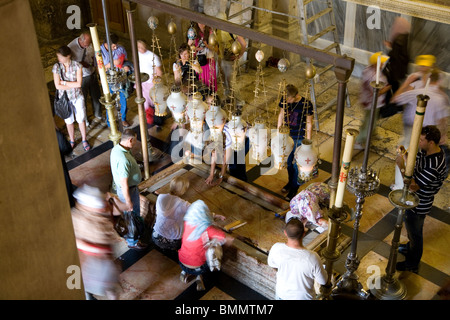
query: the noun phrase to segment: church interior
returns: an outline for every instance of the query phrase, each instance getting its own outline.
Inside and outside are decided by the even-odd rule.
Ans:
[[[399,16],[410,22],[408,75],[416,69],[414,57],[421,55],[435,55],[436,64],[446,79],[450,80],[450,2],[443,0],[402,1],[334,0],[199,0],[141,0],[135,1],[105,0],[0,0],[0,20],[4,62],[0,68],[1,133],[0,240],[0,300],[85,300],[84,286],[74,288],[69,285],[74,266],[80,266],[55,128],[68,135],[64,121],[51,111],[55,92],[52,69],[57,60],[56,50],[77,37],[86,25],[94,23],[102,42],[108,29],[117,34],[132,63],[135,39],[144,39],[161,58],[164,81],[169,89],[174,84],[173,65],[176,48],[184,42],[192,21],[204,23],[242,36],[246,41],[246,51],[236,64],[232,93],[242,104],[242,119],[252,126],[262,119],[267,129],[277,129],[280,96],[286,83],[298,86],[299,94],[315,102],[311,143],[317,154],[317,174],[300,186],[298,193],[317,181],[327,184],[342,192],[335,194],[351,211],[337,226],[333,251],[338,254],[330,260],[326,255],[332,229],[309,228],[304,239],[304,246],[319,254],[333,275],[330,290],[334,290],[349,269],[347,262],[355,252],[359,263],[352,272],[358,284],[356,292],[334,295],[336,299],[364,299],[449,300],[450,258],[448,248],[450,244],[450,177],[445,179],[426,218],[423,231],[424,249],[418,272],[394,271],[393,278],[403,291],[399,295],[379,287],[390,263],[404,260],[403,254],[392,254],[393,239],[400,232],[400,244],[408,241],[405,227],[395,228],[400,209],[393,204],[391,186],[395,181],[397,148],[403,136],[402,112],[376,120],[367,148],[350,148],[350,154],[343,151],[352,139],[350,133],[361,128],[366,113],[359,102],[362,75],[371,55],[377,52],[389,53],[385,45],[394,19]],[[289,209],[289,201],[282,189],[288,181],[287,169],[270,164],[271,152],[256,161],[252,148],[246,156],[246,182],[227,174],[219,185],[212,186],[205,184],[210,168],[207,158],[202,161],[185,156],[175,162],[170,153],[171,134],[175,119],[168,109],[161,126],[146,125],[145,116],[140,110],[137,90],[132,90],[127,100],[127,121],[139,138],[131,152],[141,165],[143,179],[139,186],[142,213],[153,220],[151,207],[159,194],[168,193],[170,180],[182,175],[190,181],[190,188],[182,198],[188,201],[203,200],[214,213],[226,216],[217,225],[236,238],[230,247],[224,247],[222,269],[205,275],[205,290],[197,292],[195,281],[181,282],[177,255],[160,249],[151,243],[143,250],[132,250],[118,234],[114,246],[114,262],[120,270],[118,300],[275,300],[276,270],[267,265],[267,255],[273,243],[285,241],[283,232],[284,216]],[[115,142],[113,136],[125,128],[119,124],[108,127],[104,121],[96,121],[90,99],[86,99],[88,152],[84,150],[80,131],[75,129],[75,148],[64,159],[74,189],[86,184],[113,193],[110,155]],[[350,173],[363,168],[375,173],[378,185],[364,196],[339,187],[337,180],[345,153],[348,157]],[[217,93],[225,100],[223,80],[219,75]],[[168,23],[176,23],[176,32],[168,32]],[[443,90],[450,94],[450,82],[446,80]],[[218,19],[219,14],[224,12],[226,19]],[[105,296],[93,296],[98,300],[105,300]],[[103,117],[108,112],[102,103]],[[323,292],[318,284],[317,293]]]

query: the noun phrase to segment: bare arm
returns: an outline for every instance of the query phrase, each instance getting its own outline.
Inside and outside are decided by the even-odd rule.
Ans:
[[[131,200],[131,197],[129,192],[128,179],[126,176],[125,178],[121,178],[120,182],[120,186],[125,200],[126,207],[126,211],[132,211],[133,209],[133,204]]]
[[[278,129],[282,126],[283,122],[284,116],[285,113],[283,108],[280,108],[280,111],[278,116],[277,129]]]

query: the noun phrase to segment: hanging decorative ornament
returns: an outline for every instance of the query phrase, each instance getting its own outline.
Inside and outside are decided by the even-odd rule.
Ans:
[[[264,58],[264,52],[262,50],[258,50],[255,54],[255,57],[258,62],[261,62]]]
[[[280,72],[286,72],[290,65],[290,62],[285,58],[283,58],[279,60],[278,65],[277,65]]]
[[[203,123],[205,118],[205,114],[207,110],[207,104],[203,101],[202,96],[199,92],[195,92],[192,96],[192,99],[187,103],[186,110],[187,114],[189,118],[190,126],[190,131],[193,135],[196,140],[199,135],[203,135]]]
[[[217,37],[214,31],[209,35],[208,41],[208,45],[212,47],[214,47],[217,43]]]
[[[176,33],[177,29],[177,28],[176,24],[172,21],[170,22],[169,23],[167,27],[168,28],[168,32],[170,35],[174,35]]]
[[[278,169],[283,169],[287,167],[287,160],[294,146],[294,142],[292,138],[291,138],[289,134],[290,130],[288,126],[281,126],[275,136],[271,140],[271,146],[272,154],[274,158],[274,166]]]
[[[261,116],[254,120],[254,124],[249,130],[249,138],[252,148],[251,156],[256,162],[256,164],[260,164],[260,162],[267,158],[267,150],[268,142],[267,131],[264,120]]]
[[[311,140],[307,139],[303,139],[302,143],[296,150],[294,156],[297,164],[298,170],[298,182],[305,182],[310,180],[316,177],[318,173],[318,157],[317,153],[313,148]]]
[[[215,105],[214,100],[209,109],[205,115],[205,120],[209,127],[210,133],[210,141],[218,141],[221,137],[224,126],[226,122],[227,116],[226,112],[219,105]]]
[[[232,43],[231,50],[235,55],[238,55],[240,53],[241,49],[241,44],[236,40]]]
[[[314,78],[316,74],[316,70],[314,66],[312,65],[308,65],[310,66],[307,66],[305,71],[305,75],[308,80],[310,80]]]
[[[187,97],[181,90],[180,86],[173,86],[171,89],[171,93],[167,99],[166,103],[174,118],[175,122],[179,125],[185,124],[185,116],[187,101]]]
[[[155,77],[154,76],[153,81],[154,86],[150,89],[149,94],[153,102],[155,109],[155,116],[164,116],[167,114],[166,109],[167,109],[167,105],[166,101],[169,94],[168,88],[164,85],[161,77]]]
[[[158,27],[159,21],[157,17],[155,16],[150,16],[147,21],[147,23],[150,29],[154,30]]]
[[[191,25],[187,32],[187,38],[190,40],[195,40],[197,36],[195,28]]]
[[[247,124],[242,118],[242,114],[240,110],[236,110],[232,115],[231,120],[227,123],[231,140],[231,150],[238,151],[244,149],[245,147],[246,130]]]

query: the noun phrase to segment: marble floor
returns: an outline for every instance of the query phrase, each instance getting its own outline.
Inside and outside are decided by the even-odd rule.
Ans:
[[[244,300],[248,299],[263,300],[268,298],[220,272],[210,274],[205,280],[206,290],[202,292],[195,291],[195,283],[191,282],[184,284],[179,281],[180,268],[175,258],[151,246],[147,250],[139,252],[128,249],[123,239],[118,237],[115,253],[117,264],[123,269],[120,278],[122,290],[120,300]],[[402,125],[401,114],[378,121],[370,149],[368,165],[380,173],[381,186],[377,194],[366,198],[359,232],[357,253],[361,263],[357,271],[361,283],[367,291],[374,268],[383,274],[387,263],[397,211],[387,198],[390,191],[389,186],[394,180],[394,161],[396,145],[402,135]],[[424,234],[424,253],[418,274],[407,272],[395,273],[407,288],[406,300],[438,300],[443,298],[436,294],[450,279],[450,257],[448,249],[450,245],[450,201],[450,181],[449,177],[436,197],[432,211],[425,221]],[[108,137],[109,129],[102,124],[92,124],[88,131],[88,140],[93,148],[88,152],[83,151],[79,135],[73,155],[66,157],[73,185],[77,186],[88,183],[108,192],[112,180],[109,164],[109,156],[112,144]],[[239,73],[240,98],[246,102],[244,110],[244,119],[250,122],[268,106],[269,123],[275,126],[277,113],[277,90],[280,80],[285,79],[287,83],[296,83],[304,93],[303,80],[297,77],[304,71],[304,64],[298,64],[283,74],[271,67],[264,69],[266,80],[268,104],[255,101],[253,94],[255,74],[255,70]],[[318,180],[325,181],[330,177],[335,119],[335,108],[319,113],[319,128],[313,132],[313,139],[320,154],[321,163]],[[154,126],[148,130],[152,147],[154,148],[156,157],[150,166],[150,174],[153,175],[172,165],[170,157],[165,153],[172,120],[169,116],[160,132]],[[259,187],[277,197],[284,198],[281,189],[287,182],[287,171],[281,170],[272,175],[261,175],[258,165],[248,165],[247,172],[249,183]],[[363,113],[357,103],[359,80],[352,77],[349,82],[349,90],[352,106],[345,108],[344,128],[358,128],[362,122]],[[129,108],[127,119],[139,134],[137,107],[133,95],[128,100]],[[334,265],[335,271],[341,274],[345,271],[344,263],[349,249],[348,248]],[[351,167],[362,165],[364,150],[354,150]],[[350,221],[342,225],[342,233],[351,237],[354,223]],[[344,201],[352,208],[355,204],[355,197],[346,190]],[[56,125],[64,131],[63,122],[55,116]],[[140,143],[132,152],[139,158]],[[406,242],[406,233],[403,227],[401,240]],[[88,113],[92,118],[92,112],[88,104]],[[403,260],[403,256],[399,254],[398,261]]]

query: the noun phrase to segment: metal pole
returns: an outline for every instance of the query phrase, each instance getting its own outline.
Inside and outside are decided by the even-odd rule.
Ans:
[[[135,102],[137,103],[139,119],[141,139],[143,161],[144,165],[144,179],[146,180],[150,178],[149,167],[148,144],[148,136],[147,123],[143,103],[145,102],[145,98],[143,98],[142,92],[141,77],[139,63],[139,58],[138,54],[133,15],[136,10],[137,4],[133,3],[130,1],[122,1],[126,9],[129,29],[132,52],[134,67],[134,74],[136,89],[136,97]]]
[[[114,70],[115,68],[113,57],[113,53],[112,53],[110,36],[108,18],[107,9],[106,7],[105,0],[102,0],[102,6],[105,23],[105,29],[107,42],[108,46],[108,50],[110,58],[110,70]]]

